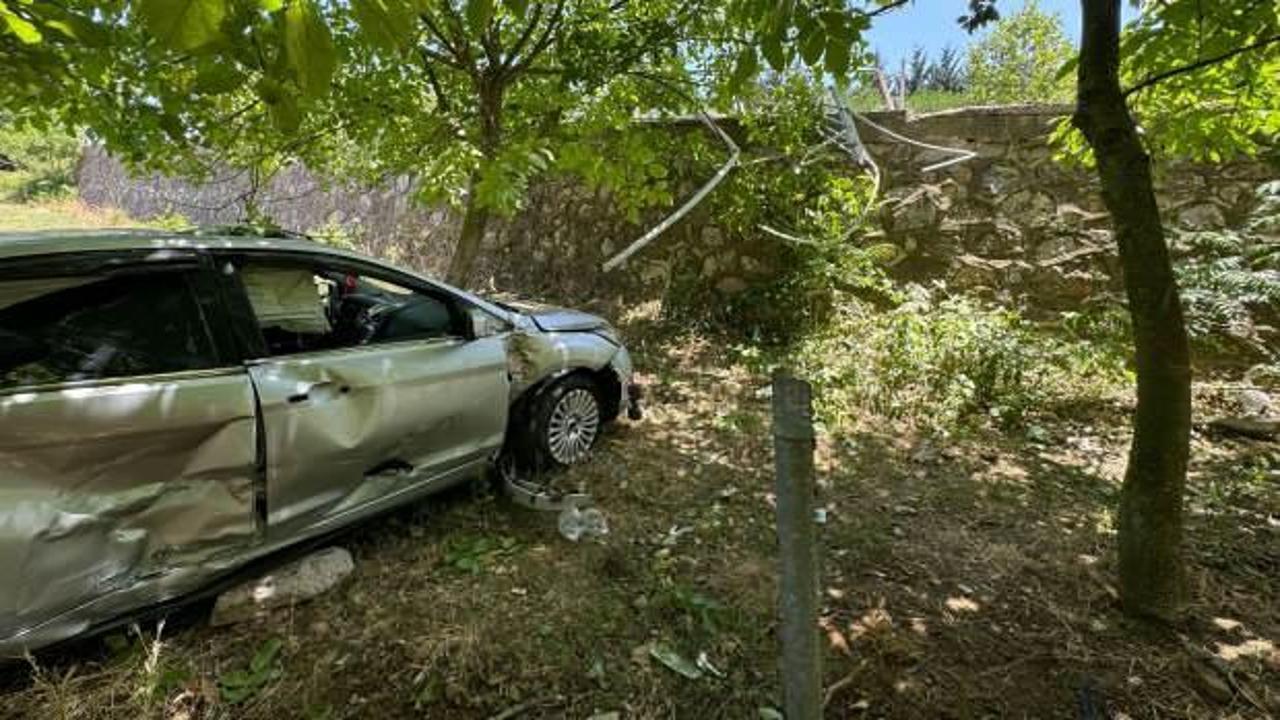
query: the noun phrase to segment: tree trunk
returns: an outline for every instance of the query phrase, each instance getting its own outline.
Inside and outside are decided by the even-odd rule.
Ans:
[[[462,227],[446,274],[446,282],[459,287],[466,287],[480,251],[491,212],[477,201],[475,188],[478,181],[478,173],[474,172],[469,181],[468,195],[465,203]]]
[[[480,251],[491,212],[477,196],[481,169],[474,169],[469,177],[468,190],[461,230],[446,276],[446,281],[456,286],[466,287]],[[482,168],[497,160],[502,140],[503,99],[505,92],[504,80],[500,75],[488,74],[477,74],[473,79],[474,87],[480,99],[479,116],[479,147],[483,160]]]
[[[1136,349],[1137,399],[1133,438],[1122,490],[1117,523],[1121,595],[1124,608],[1131,614],[1166,621],[1175,619],[1183,603],[1184,577],[1181,550],[1184,487],[1189,450],[1191,379],[1188,341],[1180,300],[1154,192],[1150,162],[1122,94],[1119,75],[1120,0],[1081,0],[1083,15],[1077,105],[1072,123],[1083,132],[1094,152],[1104,200],[1114,222]]]

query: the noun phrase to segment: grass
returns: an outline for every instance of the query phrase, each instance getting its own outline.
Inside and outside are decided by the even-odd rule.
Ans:
[[[562,479],[590,490],[609,519],[611,533],[599,541],[572,544],[557,535],[554,516],[516,508],[483,489],[435,498],[344,537],[358,564],[353,581],[305,605],[230,628],[152,628],[24,674],[0,701],[10,716],[101,719],[145,717],[232,718],[491,717],[558,718],[617,711],[625,718],[749,718],[778,703],[775,623],[776,571],[767,380],[739,364],[715,340],[663,330],[631,339],[651,387],[651,412],[644,422],[621,425],[606,436],[593,461]],[[1280,618],[1275,613],[1280,496],[1272,475],[1280,463],[1273,445],[1197,438],[1193,447],[1188,531],[1193,597],[1184,641],[1132,625],[1116,605],[1111,522],[1127,444],[1126,409],[1122,407],[1094,408],[1094,414],[1039,418],[1045,436],[1036,442],[986,429],[950,439],[919,432],[912,425],[868,416],[825,429],[816,448],[821,498],[830,518],[822,531],[825,670],[829,717],[1075,717],[1086,700],[1108,716],[1195,718],[1261,716],[1280,701]],[[1209,665],[1189,645],[1215,658]],[[702,654],[715,673],[696,664]]]
[[[915,113],[927,113],[979,104],[968,93],[931,90],[921,90],[906,96],[906,109]],[[856,111],[866,112],[884,109],[884,101],[878,92],[868,89],[859,92],[850,98],[851,108]]]
[[[138,227],[144,224],[130,218],[126,213],[116,209],[101,209],[88,206],[75,197],[59,197],[26,202],[10,202],[0,201],[0,231],[29,231],[63,229],[81,229]]]
[[[133,719],[440,717],[584,718],[614,710],[626,718],[750,718],[778,705],[775,539],[767,375],[719,340],[662,326],[654,303],[621,320],[649,391],[651,411],[642,423],[623,423],[607,434],[592,461],[559,479],[590,491],[610,522],[602,540],[571,544],[558,535],[555,516],[516,508],[482,485],[439,496],[352,531],[339,540],[357,559],[350,582],[306,604],[227,628],[205,627],[201,605],[169,622],[89,641],[11,672],[0,686],[0,718]],[[1103,717],[1240,718],[1280,713],[1280,617],[1274,612],[1280,574],[1280,454],[1274,444],[1197,436],[1193,439],[1186,525],[1192,594],[1187,621],[1173,633],[1137,626],[1120,612],[1114,582],[1114,514],[1129,435],[1129,393],[1110,392],[1112,368],[1057,344],[1049,359],[1080,380],[1064,393],[1080,402],[1049,405],[1063,392],[1034,395],[1024,428],[974,421],[964,433],[927,429],[931,396],[913,396],[886,378],[945,379],[955,362],[937,352],[943,343],[970,336],[964,348],[1043,342],[1037,334],[991,324],[975,307],[955,306],[943,331],[896,326],[923,351],[906,364],[888,364],[897,334],[877,339],[872,326],[849,326],[865,345],[827,370],[838,375],[850,364],[886,369],[846,396],[827,391],[816,459],[826,523],[821,530],[825,682],[828,717],[1077,717],[1091,706]],[[58,200],[0,207],[0,229],[122,226],[129,218]],[[1197,416],[1212,414],[1226,400],[1203,387],[1196,395]],[[874,398],[916,397],[916,409],[888,407],[873,412]],[[950,382],[935,386],[953,394],[969,386]]]

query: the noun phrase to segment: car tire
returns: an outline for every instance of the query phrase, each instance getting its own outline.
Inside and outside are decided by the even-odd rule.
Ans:
[[[602,433],[605,413],[598,386],[590,377],[578,373],[558,380],[534,397],[528,409],[526,427],[528,432],[520,444],[524,447],[527,460],[537,469],[551,469],[568,467],[585,461]]]

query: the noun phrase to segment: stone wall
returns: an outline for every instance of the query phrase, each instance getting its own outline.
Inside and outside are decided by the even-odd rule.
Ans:
[[[457,219],[446,209],[424,207],[414,200],[411,180],[402,177],[380,188],[360,188],[325,182],[299,165],[287,168],[256,189],[251,177],[243,171],[224,171],[199,184],[158,174],[131,175],[125,167],[98,146],[86,147],[76,172],[79,195],[88,204],[121,208],[137,219],[151,219],[175,213],[198,225],[236,224],[245,220],[247,200],[251,195],[261,210],[283,228],[297,232],[311,232],[327,227],[342,226],[356,238],[364,252],[395,259],[428,272],[441,272],[452,248]]]
[[[885,175],[878,230],[866,242],[894,242],[905,251],[893,272],[907,279],[941,279],[957,287],[1051,308],[1071,306],[1096,293],[1118,287],[1114,245],[1093,174],[1054,163],[1047,142],[1048,132],[1069,107],[1003,107],[960,109],[911,118],[902,112],[869,113],[873,123],[926,143],[974,150],[975,158],[926,174],[921,168],[946,156],[900,142],[861,122],[860,134]],[[603,273],[601,263],[663,217],[666,211],[654,211],[632,223],[616,212],[607,194],[562,181],[547,181],[533,189],[522,214],[492,225],[474,285],[577,303],[664,298],[674,282],[691,280],[730,296],[771,275],[780,260],[779,242],[768,238],[727,238],[705,212],[693,212],[614,273]],[[299,166],[281,173],[257,194],[259,206],[284,228],[306,232],[328,225],[346,226],[365,250],[439,275],[451,251],[458,218],[447,210],[422,207],[414,201],[412,181],[403,178],[376,190],[322,183]],[[98,149],[88,149],[79,171],[80,194],[89,203],[116,206],[144,218],[175,211],[198,223],[233,223],[242,219],[250,178],[230,173],[199,185],[157,175],[131,179],[121,166]],[[1158,169],[1159,199],[1169,221],[1189,227],[1221,227],[1245,215],[1257,184],[1278,175],[1274,165],[1248,163],[1213,166],[1178,165]],[[701,132],[697,123],[672,123],[672,132]],[[689,193],[706,179],[686,179]]]
[[[875,116],[871,120],[898,133],[932,144],[976,151],[973,159],[925,174],[920,169],[946,155],[905,144],[863,124],[861,133],[872,155],[886,170],[887,182],[879,235],[907,250],[894,272],[911,279],[942,279],[963,290],[984,292],[1054,310],[1071,307],[1100,292],[1119,289],[1120,279],[1115,245],[1094,172],[1056,162],[1048,145],[1048,133],[1072,108],[1065,106],[1003,106],[946,111],[909,119],[904,114]],[[1275,165],[1261,161],[1211,165],[1178,163],[1156,168],[1157,197],[1167,223],[1190,230],[1235,226],[1253,209],[1256,186],[1280,175]]]

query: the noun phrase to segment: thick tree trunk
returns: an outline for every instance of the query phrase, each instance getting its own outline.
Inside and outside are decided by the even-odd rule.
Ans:
[[[490,215],[489,210],[481,205],[476,198],[476,184],[479,178],[477,173],[473,173],[470,179],[467,199],[465,205],[462,225],[456,246],[452,255],[446,277],[446,282],[459,287],[466,287],[480,251]]]
[[[1136,347],[1137,397],[1133,437],[1118,515],[1119,566],[1122,601],[1128,613],[1167,621],[1175,619],[1182,604],[1184,583],[1181,547],[1184,490],[1189,447],[1191,401],[1189,347],[1180,300],[1153,188],[1151,165],[1121,91],[1119,73],[1120,0],[1082,0],[1083,24],[1074,125],[1083,132],[1094,152],[1104,201],[1114,221]]]

